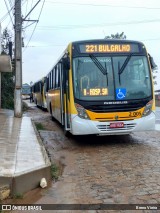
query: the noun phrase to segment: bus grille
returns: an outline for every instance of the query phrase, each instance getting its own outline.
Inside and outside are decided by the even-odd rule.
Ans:
[[[124,124],[124,127],[122,128],[110,128],[110,124],[106,125],[98,125],[95,127],[97,127],[99,131],[103,132],[116,131],[128,130],[132,130],[136,125],[136,123],[131,123],[129,124]]]

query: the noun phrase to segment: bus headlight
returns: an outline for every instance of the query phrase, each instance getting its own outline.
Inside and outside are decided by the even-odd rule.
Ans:
[[[78,114],[79,117],[85,119],[90,119],[86,112],[85,108],[82,106],[76,103],[75,102],[75,106],[77,110]]]
[[[152,110],[153,99],[152,101],[151,99],[151,101],[147,103],[144,109],[142,116],[146,116],[150,114]]]

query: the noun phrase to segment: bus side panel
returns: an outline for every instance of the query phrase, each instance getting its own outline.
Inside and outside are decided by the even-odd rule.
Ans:
[[[46,94],[44,90],[44,86],[43,88],[42,97],[42,106],[45,110],[47,107],[46,98]]]
[[[52,112],[53,117],[56,118],[61,124],[61,107],[60,94],[60,90],[58,89],[54,90],[52,92],[51,98],[52,96],[51,100]]]
[[[42,99],[41,94],[42,93],[39,92],[35,93],[35,102],[36,100],[35,104],[38,106],[42,107]]]
[[[155,102],[155,96],[154,89],[153,76],[152,72],[151,71],[152,81],[152,87],[153,89],[152,90],[153,98],[152,111],[156,112],[155,111],[155,107],[156,109]],[[150,68],[150,70],[151,70],[151,69]]]
[[[70,97],[68,101],[69,109],[69,113],[71,124],[70,122],[71,126],[71,133],[72,131],[72,120],[71,122],[72,118],[71,120],[72,115],[76,116],[77,115],[77,111],[75,107],[74,100],[73,83],[72,79],[73,81],[73,74],[72,65],[69,72],[69,93],[70,91],[69,97]],[[68,49],[70,57],[70,61],[72,62],[72,46],[70,45]]]
[[[149,56],[147,53],[149,66],[151,76],[152,84],[152,92],[153,98],[152,111],[155,112],[155,106],[156,108],[155,104],[155,100],[154,87],[153,74],[150,62],[149,57]]]
[[[77,111],[75,107],[74,97],[73,90],[72,74],[72,73],[73,72],[70,72],[69,79],[70,85],[69,83],[70,91],[69,89],[70,93],[69,97],[70,95],[70,100],[68,100],[68,107],[69,105],[68,109],[69,107],[68,114],[69,112],[70,127],[70,129],[71,127],[70,132],[72,132],[72,117],[77,116]]]
[[[46,94],[46,99],[47,109],[50,114],[52,114],[51,111],[50,106],[51,108],[51,90],[49,90]]]

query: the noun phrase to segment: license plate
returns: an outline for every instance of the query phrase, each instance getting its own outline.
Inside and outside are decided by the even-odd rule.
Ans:
[[[110,128],[123,128],[124,127],[124,123],[122,122],[118,122],[116,123],[110,123]]]

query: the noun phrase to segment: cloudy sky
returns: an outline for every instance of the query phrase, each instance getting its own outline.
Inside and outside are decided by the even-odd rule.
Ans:
[[[40,2],[28,17],[31,20],[35,20],[39,19],[39,23],[25,22],[23,24],[23,35],[24,39],[23,58],[23,83],[35,82],[48,73],[57,60],[59,58],[69,42],[78,40],[93,39],[102,39],[107,35],[109,35],[124,32],[128,39],[142,41],[146,46],[148,51],[153,57],[160,70],[160,0],[80,0],[41,0]],[[13,31],[13,25],[10,16],[5,16],[7,12],[6,2],[9,8],[13,7],[14,0],[0,0],[0,21],[3,29],[6,27]],[[39,0],[22,0],[22,13],[24,17]],[[155,88],[160,90],[160,72],[157,78],[158,84]],[[12,21],[14,21],[12,10],[11,12]]]

